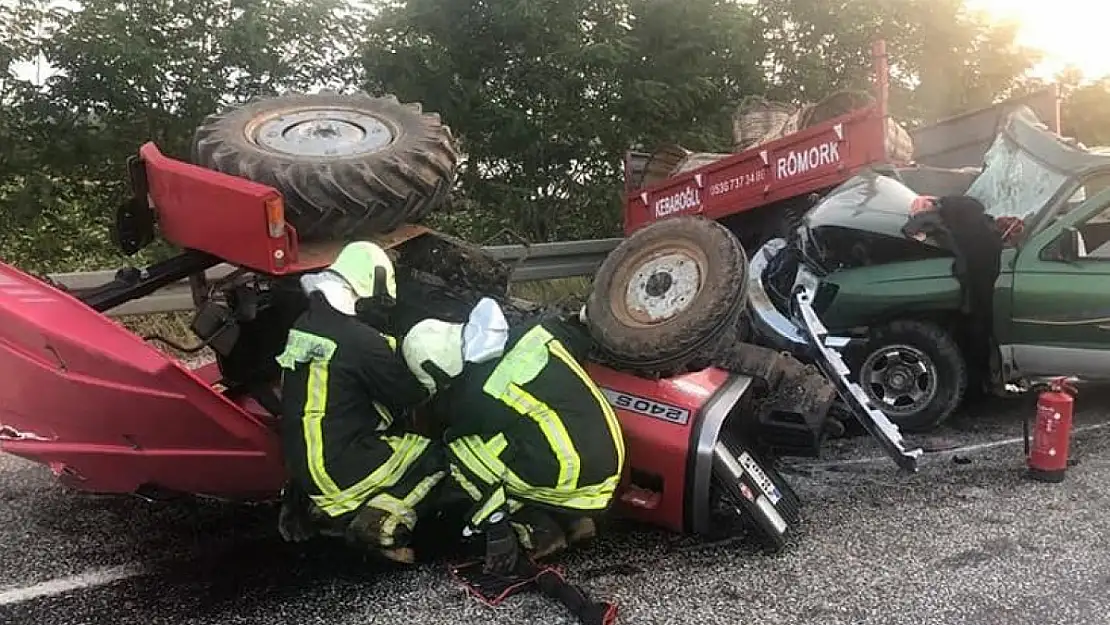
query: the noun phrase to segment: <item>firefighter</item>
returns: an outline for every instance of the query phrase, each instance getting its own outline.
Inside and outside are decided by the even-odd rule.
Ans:
[[[401,349],[409,368],[448,413],[445,437],[451,480],[473,500],[463,535],[486,534],[485,571],[504,574],[514,570],[521,546],[538,560],[596,533],[595,517],[609,508],[623,468],[625,450],[621,430],[613,409],[580,364],[592,342],[578,318],[540,320],[510,330],[499,307],[490,299],[481,300],[465,326],[428,318],[415,325],[405,337]]]
[[[375,547],[382,555],[399,562],[412,563],[416,557],[409,541],[420,512],[428,505],[429,492],[447,475],[441,449],[429,439],[412,432],[404,418],[409,409],[427,399],[427,393],[397,352],[397,340],[373,327],[367,320],[380,322],[396,300],[396,283],[393,264],[382,248],[368,242],[354,242],[344,248],[327,270],[301,279],[309,296],[309,305],[290,330],[285,350],[276,360],[283,369],[282,396],[283,411],[282,446],[290,479],[279,525],[286,540],[302,540],[314,533],[305,526],[319,528],[320,533],[340,536]],[[311,523],[296,511],[310,510]]]

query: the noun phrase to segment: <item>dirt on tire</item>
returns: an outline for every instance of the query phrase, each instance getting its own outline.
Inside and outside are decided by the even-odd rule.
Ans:
[[[598,271],[587,304],[590,332],[608,362],[619,368],[654,377],[674,375],[704,366],[725,337],[732,334],[746,305],[747,283],[747,258],[737,238],[721,224],[698,217],[677,217],[654,223],[634,233],[610,253]]]
[[[453,135],[437,113],[424,113],[419,103],[402,104],[393,94],[377,97],[366,94],[347,95],[323,93],[286,95],[255,100],[234,109],[207,117],[194,134],[192,160],[197,165],[271,186],[283,194],[287,220],[297,231],[301,241],[347,240],[387,233],[407,222],[417,222],[445,200],[454,182],[458,161]]]

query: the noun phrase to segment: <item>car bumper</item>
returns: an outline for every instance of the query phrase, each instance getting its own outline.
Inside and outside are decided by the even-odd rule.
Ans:
[[[785,349],[813,361],[836,387],[839,395],[855,417],[880,444],[897,465],[906,471],[916,471],[918,458],[923,454],[922,449],[908,449],[897,426],[872,404],[858,384],[849,380],[850,371],[839,351],[849,344],[849,339],[830,335],[812,306],[819,279],[803,266],[799,267],[793,288],[794,308],[798,321],[780,312],[770,299],[764,285],[764,273],[770,261],[785,248],[787,243],[779,238],[767,243],[755,254],[750,262],[749,307],[755,331],[762,339],[781,349]]]
[[[749,263],[749,296],[748,309],[750,313],[753,329],[760,338],[774,347],[795,353],[808,351],[808,343],[804,333],[798,324],[778,310],[770,298],[766,288],[764,275],[770,262],[787,247],[787,242],[782,238],[770,240],[754,254]]]

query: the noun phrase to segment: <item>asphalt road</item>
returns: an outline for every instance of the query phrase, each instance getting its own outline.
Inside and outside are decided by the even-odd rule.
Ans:
[[[638,528],[617,527],[588,549],[563,558],[570,576],[598,597],[611,598],[620,604],[620,623],[903,624],[1106,624],[1110,618],[1110,507],[1105,485],[1110,478],[1110,411],[1110,392],[1081,394],[1073,452],[1079,461],[1062,485],[1045,485],[1022,480],[1022,445],[1008,440],[1021,435],[1020,414],[1032,407],[1027,399],[978,408],[926,442],[928,446],[987,445],[968,451],[930,453],[918,475],[900,474],[866,437],[837,442],[820,461],[797,461],[788,477],[805,502],[807,516],[797,542],[776,557],[757,554],[741,539],[713,545]],[[97,498],[70,493],[54,484],[45,468],[0,455],[0,623],[16,625],[304,624],[351,625],[404,622],[423,624],[490,623],[571,623],[561,608],[535,596],[515,597],[496,610],[476,604],[453,584],[442,563],[403,569],[386,567],[334,545],[286,546],[276,535],[272,508],[230,508],[216,504],[151,504],[132,499]]]

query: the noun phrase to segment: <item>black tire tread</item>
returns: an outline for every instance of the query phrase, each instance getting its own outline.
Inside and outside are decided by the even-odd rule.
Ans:
[[[676,217],[657,222],[634,233],[609,254],[599,269],[587,303],[590,331],[608,363],[615,367],[651,377],[667,377],[703,367],[735,331],[746,305],[747,285],[747,258],[740,243],[732,233],[716,222],[698,217]],[[625,262],[647,244],[674,237],[698,242],[709,258],[709,274],[696,303],[668,324],[649,329],[625,327],[613,314],[607,302],[613,278]]]
[[[425,113],[419,103],[402,104],[394,95],[375,97],[365,93],[346,95],[324,93],[316,94],[293,94],[252,100],[242,106],[208,116],[194,133],[192,160],[197,165],[271,186],[283,194],[287,219],[303,241],[342,240],[387,233],[407,222],[418,222],[445,200],[452,186],[459,161],[452,132],[437,113]],[[373,114],[392,126],[396,137],[390,146],[368,155],[324,157],[301,157],[268,151],[247,139],[245,129],[253,120],[285,111],[293,112],[307,106],[339,106]]]
[[[851,369],[858,382],[860,369],[868,354],[874,351],[874,347],[896,343],[906,343],[921,349],[935,359],[938,370],[938,397],[924,409],[914,415],[887,415],[903,431],[909,433],[925,433],[933,430],[947,420],[962,403],[968,388],[968,370],[961,349],[950,333],[941,326],[931,321],[906,319],[894,321],[873,329],[870,333],[866,347],[852,358]]]

